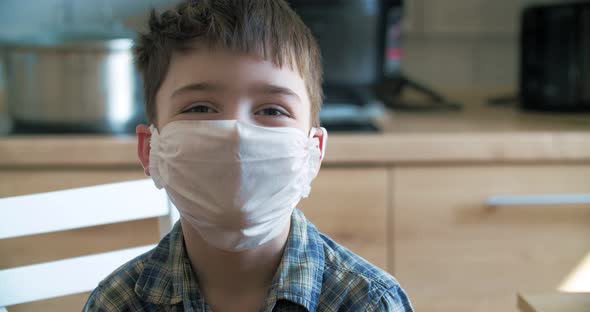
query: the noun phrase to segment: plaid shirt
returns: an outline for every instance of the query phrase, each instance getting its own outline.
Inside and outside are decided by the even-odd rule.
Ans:
[[[274,277],[272,285],[260,311],[413,311],[410,301],[404,291],[392,276],[369,263],[321,233],[309,222],[300,211],[295,210],[292,216],[291,228],[282,260]],[[200,292],[186,252],[180,223],[178,222],[170,233],[152,250],[123,265],[100,283],[96,289],[91,293],[83,311],[211,311]]]

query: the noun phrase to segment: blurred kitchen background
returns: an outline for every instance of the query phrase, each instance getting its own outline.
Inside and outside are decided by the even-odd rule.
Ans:
[[[299,207],[324,232],[378,266],[395,275],[410,296],[417,311],[541,311],[547,302],[560,308],[562,303],[588,303],[588,294],[580,297],[571,293],[590,292],[590,78],[590,1],[494,0],[290,0],[292,4],[319,39],[326,67],[325,104],[321,117],[330,134],[326,158],[311,195]],[[166,0],[98,1],[84,0],[3,0],[0,4],[0,159],[0,198],[144,178],[135,154],[134,125],[144,120],[140,85],[128,51],[135,31],[143,31],[148,8],[169,8],[178,1]],[[60,232],[0,239],[0,270],[9,268],[157,242],[159,238],[157,217]],[[88,293],[9,306],[7,311],[77,311]],[[57,35],[67,34],[68,42],[56,49]]]
[[[523,9],[538,4],[567,2],[531,0],[513,1],[423,0],[312,1],[290,1],[317,37],[323,52],[326,74],[325,90],[326,99],[321,121],[331,131],[378,131],[384,129],[379,123],[385,113],[383,104],[392,108],[434,110],[460,110],[463,104],[448,94],[484,92],[490,103],[518,105],[519,83],[519,74],[526,74],[528,81],[541,79],[549,86],[552,82],[534,67],[554,57],[563,57],[556,66],[562,68],[570,66],[565,59],[573,48],[561,53],[546,47],[546,58],[539,57],[532,68],[521,69],[519,59],[525,48],[522,42]],[[0,38],[5,56],[0,64],[3,70],[0,104],[0,133],[133,133],[135,123],[143,121],[143,112],[140,83],[135,74],[129,52],[131,41],[114,43],[110,41],[79,42],[81,38],[108,39],[134,37],[134,32],[144,30],[146,13],[150,7],[163,8],[174,6],[175,0],[134,1],[44,0],[31,5],[27,2],[8,0],[3,2],[0,14]],[[569,110],[567,106],[579,106],[588,111],[588,93],[575,97],[576,104],[557,104],[557,110]],[[544,11],[532,17],[528,27],[567,17],[548,16]],[[419,103],[399,99],[406,89],[427,96]],[[528,40],[528,51],[539,51],[542,44],[560,46],[558,42],[540,41],[534,38]],[[551,70],[556,79],[567,80],[568,70]],[[588,79],[586,74],[579,77],[576,87],[587,87]],[[563,32],[576,34],[571,25],[561,25]],[[550,35],[551,31],[537,31],[539,38]],[[587,59],[580,59],[579,68],[587,68]],[[557,96],[565,95],[567,91],[559,90]],[[544,106],[539,103],[530,107],[538,108]],[[589,27],[580,23],[580,30]],[[563,90],[571,87],[556,85]],[[58,50],[60,55],[54,55],[52,50]]]

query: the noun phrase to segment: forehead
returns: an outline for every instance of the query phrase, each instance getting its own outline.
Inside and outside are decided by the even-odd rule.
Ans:
[[[253,84],[269,84],[281,86],[291,89],[308,102],[308,97],[304,80],[296,68],[292,68],[288,65],[278,66],[269,60],[254,55],[230,51],[226,49],[200,48],[192,48],[192,49],[174,52],[171,58],[168,71],[160,90],[164,95],[188,84],[204,81],[217,81],[223,83],[226,88],[236,91],[241,91]]]

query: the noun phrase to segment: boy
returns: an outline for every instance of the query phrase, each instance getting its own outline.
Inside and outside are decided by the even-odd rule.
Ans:
[[[317,175],[328,135],[319,125],[319,110],[321,103],[321,67],[319,50],[309,30],[283,0],[203,0],[187,2],[158,16],[152,12],[147,33],[140,36],[135,49],[136,60],[144,81],[147,114],[151,126],[141,125],[137,127],[139,157],[146,174],[152,177],[158,188],[165,188],[181,215],[180,221],[155,249],[125,264],[100,283],[90,296],[85,307],[85,311],[412,311],[409,300],[394,278],[318,232],[295,207],[301,198],[308,195],[312,179]]]

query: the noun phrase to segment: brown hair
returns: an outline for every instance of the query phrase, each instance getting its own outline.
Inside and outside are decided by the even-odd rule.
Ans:
[[[134,47],[134,53],[136,64],[143,79],[147,118],[150,123],[156,123],[156,94],[165,78],[173,51],[182,50],[194,42],[204,43],[212,47],[222,47],[236,52],[253,54],[272,61],[278,68],[287,65],[294,71],[295,67],[304,80],[311,105],[311,126],[319,126],[319,112],[322,101],[322,71],[320,51],[310,31],[284,0],[185,0],[175,8],[159,14],[152,10],[148,21],[149,31],[140,34]]]

